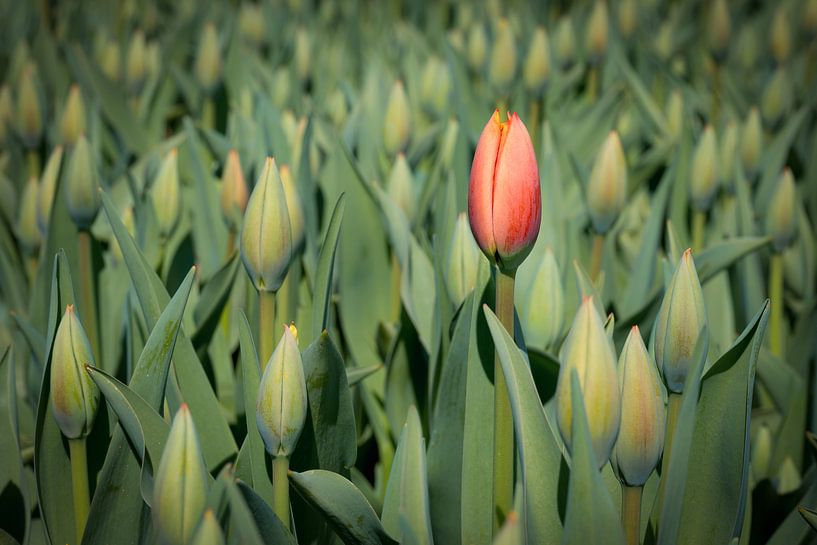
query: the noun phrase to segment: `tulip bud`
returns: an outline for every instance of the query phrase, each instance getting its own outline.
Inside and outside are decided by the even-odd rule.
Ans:
[[[813,38],[817,32],[817,0],[805,0],[803,7],[802,22],[802,26],[808,36]]]
[[[197,529],[190,542],[191,545],[225,545],[225,538],[212,509],[207,509],[204,513]]]
[[[234,149],[229,151],[222,174],[222,185],[220,202],[223,216],[231,231],[237,231],[240,225],[242,217],[246,209],[249,196],[248,189],[241,166],[238,152]]]
[[[777,186],[769,204],[766,219],[766,231],[772,239],[774,250],[780,253],[787,248],[795,237],[797,230],[796,198],[796,189],[794,179],[790,168],[785,168],[778,181]]]
[[[345,123],[348,116],[348,111],[347,100],[342,90],[335,88],[329,96],[326,103],[329,116],[335,126],[340,128]]]
[[[294,326],[284,327],[284,333],[268,362],[264,371],[259,385],[256,409],[256,422],[267,451],[272,456],[290,456],[294,450],[305,423],[307,408],[307,395],[302,361],[297,342],[297,331]]]
[[[276,107],[283,108],[286,104],[289,98],[290,88],[291,85],[289,71],[284,67],[280,67],[275,72],[273,78],[272,93],[271,93],[273,101]]]
[[[164,158],[151,188],[151,198],[155,213],[159,232],[161,238],[167,240],[173,232],[179,222],[181,214],[181,191],[177,163],[177,151],[174,147]]]
[[[719,178],[725,188],[731,191],[732,187],[732,183],[735,175],[735,166],[737,154],[738,140],[738,130],[737,125],[734,121],[730,119],[726,126],[721,138],[718,161],[720,166],[719,171]]]
[[[517,62],[516,55],[516,47],[512,30],[509,23],[506,18],[501,18],[497,23],[495,37],[491,53],[489,69],[489,80],[492,86],[496,89],[502,91],[506,90],[509,86],[514,77]]]
[[[812,286],[813,279],[817,276],[815,272],[816,256],[817,251],[814,245],[814,236],[809,234],[816,232],[809,219],[802,202],[798,206],[797,216],[798,220],[797,231],[801,236],[797,237],[783,253],[784,280],[787,286],[791,288],[793,292],[802,297],[808,297]]]
[[[561,364],[555,393],[558,429],[567,447],[571,449],[572,425],[572,408],[571,373],[575,369],[581,386],[595,458],[601,468],[607,462],[618,434],[621,418],[621,399],[616,374],[616,362],[611,339],[606,334],[602,320],[594,305],[591,297],[584,297],[567,337],[562,346],[559,357]]]
[[[573,65],[576,56],[575,35],[573,24],[569,16],[565,15],[559,21],[556,30],[556,56],[562,68],[566,69]]]
[[[305,239],[305,227],[303,205],[296,185],[290,169],[288,165],[282,165],[280,171],[280,175],[284,191],[289,219],[291,228],[291,236],[293,253],[298,253],[302,249]]]
[[[601,234],[605,233],[615,221],[623,208],[625,203],[627,190],[627,171],[621,141],[616,131],[611,131],[603,143],[592,169],[587,190],[588,209],[595,231]]]
[[[440,158],[441,164],[444,170],[447,170],[451,168],[453,160],[459,132],[459,124],[455,118],[450,118],[447,123],[440,147]]]
[[[107,40],[103,46],[99,54],[99,64],[102,71],[110,80],[115,81],[119,80],[121,72],[121,52],[119,44],[114,40]]]
[[[754,69],[758,55],[758,43],[759,39],[753,25],[747,24],[742,25],[737,39],[736,50],[739,64],[744,70],[749,71]]]
[[[484,254],[503,271],[513,271],[521,264],[530,252],[538,235],[541,217],[541,197],[536,157],[527,129],[517,114],[509,114],[507,122],[502,122],[497,109],[486,125],[479,139],[471,168],[468,201],[469,219],[474,237]]]
[[[474,23],[470,28],[467,41],[468,64],[472,71],[477,73],[481,72],[486,62],[487,50],[487,38],[484,26],[480,23]]]
[[[756,172],[758,167],[763,138],[760,115],[757,107],[752,107],[743,126],[741,137],[741,159],[744,169],[749,177],[753,177]]]
[[[37,213],[38,183],[36,177],[30,177],[23,190],[19,205],[17,225],[15,230],[20,244],[24,251],[30,255],[36,254],[41,242],[41,234],[37,225]]]
[[[90,145],[84,135],[80,135],[74,147],[67,165],[65,195],[68,212],[70,216],[79,229],[89,229],[95,218],[101,204],[100,197],[98,193],[99,183],[99,178],[92,152]]]
[[[411,114],[408,99],[402,82],[398,80],[394,83],[389,96],[384,120],[383,131],[383,140],[386,151],[392,156],[399,151],[403,151],[407,148],[411,132]]]
[[[239,27],[240,33],[245,40],[257,48],[264,42],[265,32],[264,15],[260,5],[249,3],[242,3],[239,12]]]
[[[620,480],[628,486],[643,486],[658,462],[663,450],[666,416],[664,394],[657,368],[645,345],[637,326],[633,326],[622,350],[618,363],[618,374],[621,393],[621,423],[619,433],[612,456],[612,464]]]
[[[761,109],[764,120],[771,126],[776,126],[789,110],[792,100],[792,90],[788,75],[785,67],[781,66],[776,69],[772,78],[767,85],[763,93],[761,100]]]
[[[622,0],[618,8],[618,16],[619,28],[622,36],[626,39],[630,38],[634,32],[637,24],[638,15],[637,11],[638,7],[635,0]]]
[[[86,127],[86,120],[85,107],[80,90],[78,85],[74,84],[70,89],[68,98],[62,115],[61,128],[62,142],[68,146],[75,144],[80,134],[85,133]]]
[[[666,20],[661,24],[655,37],[654,48],[658,57],[663,61],[669,61],[670,58],[674,51],[675,46],[674,37],[674,26],[672,20]]]
[[[0,147],[4,147],[9,142],[9,132],[12,127],[13,110],[11,90],[9,86],[5,84],[0,87]]]
[[[387,193],[392,200],[404,213],[407,219],[411,222],[414,215],[414,208],[416,200],[415,195],[415,185],[413,175],[410,167],[403,153],[398,153],[397,157],[390,173],[386,187]]]
[[[267,158],[262,172],[250,196],[244,216],[244,221],[241,233],[240,248],[243,263],[256,289],[260,291],[277,291],[283,281],[292,258],[292,243],[290,222],[284,189],[274,159]]]
[[[128,206],[122,211],[120,219],[126,230],[132,237],[135,236],[135,220],[132,206]],[[116,263],[124,263],[124,257],[121,248],[115,236],[110,238],[110,245],[109,247],[113,258]]]
[[[95,365],[90,343],[72,305],[68,305],[58,327],[53,343],[50,372],[51,406],[54,417],[63,435],[70,439],[86,437],[91,432],[98,404],[99,392],[97,387],[86,370],[87,365]]]
[[[750,458],[754,480],[759,481],[767,477],[773,449],[772,436],[769,427],[763,423],[758,429],[751,444],[751,454]]]
[[[19,80],[17,90],[16,121],[17,131],[26,148],[31,149],[36,147],[39,143],[43,129],[42,110],[36,78],[36,69],[33,64],[29,64],[23,70]]]
[[[682,95],[678,90],[674,90],[669,96],[665,107],[667,122],[667,131],[669,135],[673,140],[677,140],[680,136],[684,121],[684,104]]]
[[[295,71],[298,78],[301,82],[306,81],[309,76],[312,55],[311,50],[311,46],[309,36],[305,29],[299,27],[295,32],[294,59]]]
[[[786,62],[790,56],[792,44],[791,45],[792,33],[791,26],[788,19],[788,15],[785,6],[779,5],[775,12],[771,27],[770,44],[770,48],[773,56],[778,64],[782,64]]]
[[[182,404],[175,416],[156,472],[153,493],[152,511],[154,523],[165,543],[172,545],[185,545],[189,542],[205,507],[209,477],[190,410],[186,404]]]
[[[693,362],[691,360],[699,338],[707,326],[705,308],[701,286],[690,249],[687,249],[680,260],[664,296],[655,324],[655,352],[656,364],[662,369],[665,381],[670,391],[678,393],[682,392],[687,375]]]
[[[459,307],[477,284],[480,262],[482,256],[470,230],[465,213],[460,213],[455,224],[447,254],[447,269],[444,279],[447,293],[454,304]]]
[[[444,114],[448,107],[448,102],[452,84],[450,72],[447,65],[435,56],[431,56],[428,60],[422,74],[421,87],[421,102],[426,111],[433,116],[438,116]]]
[[[126,83],[132,94],[138,94],[141,90],[145,80],[146,72],[146,46],[144,33],[138,29],[131,36],[128,48],[126,68]]]
[[[692,207],[698,211],[707,211],[711,205],[717,186],[717,145],[715,133],[711,125],[707,125],[696,147],[693,157],[691,177],[691,195]]]
[[[564,323],[564,294],[560,270],[553,251],[548,247],[536,265],[536,269],[532,276],[529,289],[525,292],[521,291],[517,292],[523,300],[518,307],[522,309],[522,320],[527,344],[543,350],[554,347],[562,335],[562,330]]]
[[[587,24],[586,33],[586,48],[590,63],[598,63],[603,57],[606,51],[608,42],[608,12],[605,0],[596,0]]]
[[[707,33],[710,52],[719,63],[725,59],[729,44],[731,32],[731,25],[730,16],[726,0],[714,0],[710,6],[710,10]]]
[[[208,23],[204,25],[199,42],[195,62],[195,73],[198,81],[207,94],[212,93],[218,85],[221,77],[222,63],[221,54],[217,29],[213,23]]]
[[[538,25],[533,34],[524,67],[523,72],[525,85],[528,91],[536,96],[541,96],[549,77],[551,64],[550,53],[550,48],[547,34],[544,27]]]

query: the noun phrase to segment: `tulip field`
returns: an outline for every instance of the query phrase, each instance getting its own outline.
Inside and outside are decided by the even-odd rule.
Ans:
[[[817,541],[817,0],[584,0],[578,1],[152,0],[0,0],[0,545],[340,545],[802,545]]]

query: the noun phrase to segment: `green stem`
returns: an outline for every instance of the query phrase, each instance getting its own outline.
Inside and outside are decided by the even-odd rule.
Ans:
[[[591,261],[590,278],[594,281],[596,280],[601,271],[603,252],[604,238],[604,234],[597,233],[594,235]]]
[[[665,436],[665,443],[663,453],[663,458],[661,464],[661,472],[658,495],[659,506],[658,507],[658,513],[659,521],[663,506],[665,490],[667,481],[671,458],[674,434],[681,406],[682,394],[669,391],[668,399],[667,416],[667,422]]]
[[[495,534],[501,526],[505,517],[513,508],[514,468],[514,435],[512,414],[507,387],[498,352],[495,356],[494,379],[495,388],[494,393],[495,414],[494,431],[494,457],[493,480],[494,510],[494,528]],[[495,309],[497,317],[513,338],[514,332],[514,293],[515,271],[505,272],[497,268],[496,279],[496,296]]]
[[[26,158],[29,176],[38,178],[40,175],[40,163],[39,156],[34,149],[29,149],[26,153]]]
[[[203,103],[202,112],[202,124],[204,128],[211,129],[215,128],[215,106],[212,97],[208,94],[204,99]]]
[[[80,315],[92,348],[95,360],[98,365],[101,361],[99,346],[97,312],[94,285],[95,278],[93,268],[92,239],[89,230],[83,229],[79,231],[78,238],[80,285],[80,298],[81,302]]]
[[[81,543],[88,515],[90,503],[90,498],[88,478],[86,441],[84,437],[76,439],[68,439],[69,445],[72,479],[73,499],[75,518],[76,540],[77,544]]]
[[[588,95],[591,101],[595,101],[598,93],[598,70],[596,64],[592,64],[589,69],[587,83]]]
[[[769,283],[769,295],[771,308],[769,321],[770,333],[770,349],[774,355],[781,358],[784,356],[783,345],[782,319],[783,307],[783,261],[781,253],[776,252],[771,256]]]
[[[265,368],[274,350],[275,328],[275,292],[259,291],[259,346],[260,350],[259,354],[262,373]]]
[[[703,249],[704,241],[704,231],[706,218],[705,217],[705,212],[697,210],[693,211],[692,224],[692,248],[694,252],[699,252]]]
[[[275,456],[272,461],[273,509],[274,512],[285,526],[287,530],[291,530],[290,519],[289,485],[288,481],[289,461],[288,457],[284,456]]]
[[[640,537],[640,524],[641,508],[643,487],[639,486],[634,487],[626,485],[622,483],[622,525],[624,529],[627,545],[639,545]]]
[[[30,289],[33,289],[33,286],[36,280],[36,276],[38,264],[38,258],[36,254],[32,253],[25,256],[25,261],[26,273],[29,281],[29,285]]]

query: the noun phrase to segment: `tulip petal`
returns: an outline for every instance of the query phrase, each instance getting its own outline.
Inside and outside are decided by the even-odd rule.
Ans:
[[[497,109],[484,128],[478,142],[471,168],[468,202],[469,219],[474,237],[482,250],[492,261],[495,257],[496,247],[493,230],[493,209],[494,177],[496,164],[502,138],[502,123]]]

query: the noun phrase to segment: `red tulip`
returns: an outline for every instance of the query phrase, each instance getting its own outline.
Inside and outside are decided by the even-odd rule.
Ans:
[[[541,197],[536,157],[527,129],[516,113],[509,114],[507,122],[502,122],[497,109],[481,133],[472,164],[468,200],[469,217],[472,231],[478,244],[487,257],[505,271],[515,270],[529,254],[539,232],[541,213]]]

